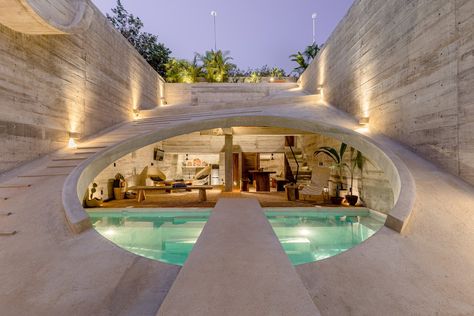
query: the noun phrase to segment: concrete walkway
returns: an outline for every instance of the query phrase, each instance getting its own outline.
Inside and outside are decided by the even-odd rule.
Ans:
[[[218,202],[191,253],[157,314],[164,316],[182,315],[207,316],[257,315],[261,316],[272,315],[284,315],[313,316],[320,315],[302,282],[281,246],[279,241],[256,199],[221,198]]]

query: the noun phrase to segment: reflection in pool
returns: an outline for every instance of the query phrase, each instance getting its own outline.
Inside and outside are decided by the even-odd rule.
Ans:
[[[211,209],[188,209],[180,211],[157,209],[126,210],[92,211],[89,214],[95,229],[105,237],[126,250],[145,257],[172,264],[183,265],[186,260],[210,215]],[[286,209],[266,209],[266,215],[290,260],[295,265],[321,260],[338,254],[351,248],[367,239],[383,226],[385,218],[365,209],[313,209],[309,210],[296,208]]]

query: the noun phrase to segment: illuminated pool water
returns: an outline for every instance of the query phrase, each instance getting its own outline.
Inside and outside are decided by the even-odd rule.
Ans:
[[[93,211],[89,213],[94,227],[100,234],[126,250],[145,257],[172,264],[183,265],[186,260],[210,215],[212,209],[187,209],[183,211],[156,209],[127,210]],[[378,216],[366,209],[357,210],[337,209],[326,210],[316,209],[307,210],[298,208],[284,209],[265,209],[266,215],[290,260],[295,265],[321,260],[338,254],[351,248],[367,239],[383,226],[384,220],[383,216]]]

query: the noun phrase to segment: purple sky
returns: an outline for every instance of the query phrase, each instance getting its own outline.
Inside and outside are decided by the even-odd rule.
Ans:
[[[311,16],[314,11],[318,14],[316,30],[318,44],[324,43],[352,4],[354,0],[244,0],[234,1],[212,0],[173,0],[169,1],[157,0],[123,0],[122,2],[128,11],[140,17],[145,25],[145,30],[159,36],[159,40],[172,50],[173,57],[190,59],[194,56],[194,52],[202,52],[214,48],[213,23],[210,13],[213,9],[218,12],[217,21],[217,43],[218,49],[229,50],[236,64],[243,69],[258,67],[266,64],[271,67],[278,66],[288,71],[293,69],[295,65],[288,59],[289,55],[303,49],[312,42],[312,20]],[[105,13],[115,6],[116,0],[92,0],[96,5]]]

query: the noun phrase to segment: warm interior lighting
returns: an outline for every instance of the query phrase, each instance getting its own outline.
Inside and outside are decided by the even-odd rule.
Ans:
[[[68,143],[68,148],[73,149],[77,149],[77,144],[74,138],[70,137]]]
[[[359,133],[364,134],[368,133],[370,130],[368,125],[365,125],[365,126],[357,128],[357,129],[354,130]]]

